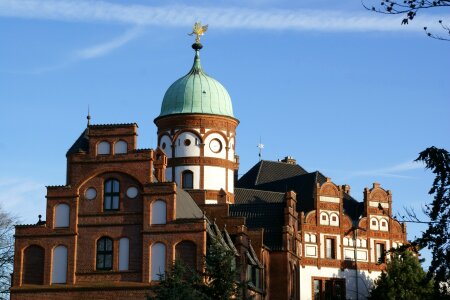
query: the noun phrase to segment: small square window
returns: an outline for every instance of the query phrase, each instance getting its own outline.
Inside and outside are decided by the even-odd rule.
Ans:
[[[326,216],[324,215],[322,215],[322,220],[325,221],[326,221]]]
[[[334,222],[338,220],[337,219],[334,215],[332,218],[333,223]]]
[[[376,226],[376,221],[374,219],[372,222],[373,227],[374,226]]]

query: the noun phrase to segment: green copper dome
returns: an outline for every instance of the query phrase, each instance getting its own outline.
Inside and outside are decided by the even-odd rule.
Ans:
[[[189,73],[177,80],[169,87],[164,96],[160,114],[159,117],[175,114],[190,114],[194,113],[222,115],[233,117],[232,105],[230,96],[221,83],[206,74],[201,67],[198,48],[196,52],[193,66]]]

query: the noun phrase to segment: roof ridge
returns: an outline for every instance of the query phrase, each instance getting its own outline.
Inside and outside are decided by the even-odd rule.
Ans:
[[[261,160],[259,163],[260,165],[258,169],[258,172],[255,180],[254,185],[257,185],[260,174],[262,167],[262,163],[263,165],[264,160]]]
[[[270,191],[257,189],[245,188],[235,188],[236,191],[236,189],[245,190],[256,191],[268,193],[280,194],[284,194],[282,195],[286,194],[282,192]]]

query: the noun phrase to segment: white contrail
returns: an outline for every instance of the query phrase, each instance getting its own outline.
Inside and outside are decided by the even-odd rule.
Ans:
[[[434,16],[419,15],[410,26],[400,26],[401,17],[386,16],[368,12],[357,13],[348,11],[334,11],[314,10],[248,9],[233,7],[214,8],[189,6],[153,6],[116,4],[103,1],[71,0],[0,0],[0,16],[74,22],[107,22],[152,26],[191,26],[193,21],[200,20],[205,23],[209,23],[216,28],[233,29],[293,30],[300,31],[308,30],[315,31],[387,31],[412,30],[435,23],[438,17]]]

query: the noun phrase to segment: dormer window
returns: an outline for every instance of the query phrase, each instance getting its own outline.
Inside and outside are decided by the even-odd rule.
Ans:
[[[118,210],[119,208],[120,185],[118,180],[114,179],[110,179],[105,182],[104,193],[104,210]]]

